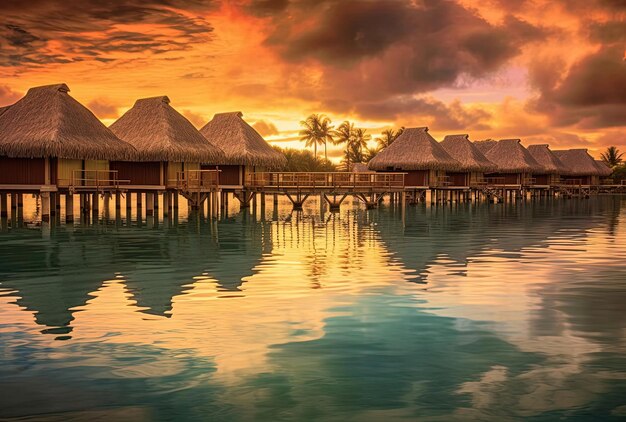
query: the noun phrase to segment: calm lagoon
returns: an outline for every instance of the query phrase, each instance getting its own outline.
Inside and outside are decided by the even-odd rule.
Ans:
[[[292,213],[286,203],[273,211],[270,199],[263,215],[234,212],[218,221],[185,214],[177,222],[102,221],[98,224],[12,229],[0,233],[0,418],[27,420],[168,420],[253,421],[528,420],[625,420],[626,411],[626,196],[510,204],[466,204],[442,207],[407,207],[404,223],[399,210],[388,205],[369,211],[347,200],[340,213],[320,213],[315,200],[301,213]]]

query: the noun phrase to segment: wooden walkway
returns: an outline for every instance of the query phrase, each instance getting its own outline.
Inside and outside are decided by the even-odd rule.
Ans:
[[[289,198],[295,209],[301,209],[304,202],[310,195],[319,194],[327,201],[331,209],[337,209],[348,195],[353,195],[365,203],[368,208],[374,207],[380,203],[386,194],[405,192],[404,173],[368,173],[332,172],[261,172],[248,174],[244,184],[246,192],[238,198],[245,207],[256,193],[266,193],[283,194]]]

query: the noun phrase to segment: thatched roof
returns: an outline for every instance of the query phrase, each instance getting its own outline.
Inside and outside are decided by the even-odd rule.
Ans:
[[[485,154],[498,143],[494,140],[484,140],[482,141],[475,141],[473,142],[476,147],[484,154]]]
[[[357,173],[370,173],[374,171],[369,170],[368,165],[365,163],[353,163],[352,166],[352,172]]]
[[[553,152],[549,148],[549,144],[537,144],[535,145],[530,145],[526,148],[533,157],[543,168],[543,172],[534,172],[537,174],[567,174],[567,168]]]
[[[451,157],[452,157],[461,163],[463,171],[473,171],[488,172],[496,169],[496,165],[489,161],[485,156],[469,139],[469,135],[465,134],[461,134],[459,135],[447,135],[441,143],[441,144]]]
[[[587,149],[572,149],[568,150],[557,150],[553,151],[561,161],[567,168],[567,174],[574,176],[584,176],[599,175],[600,171],[596,165],[593,157],[587,153]]]
[[[65,83],[31,88],[26,95],[3,112],[0,116],[0,155],[29,158],[44,157],[55,157],[71,159],[98,159],[119,160],[136,158],[136,150],[129,144],[120,140],[86,108],[68,94],[69,89]]]
[[[497,172],[502,173],[531,173],[535,172],[540,173],[544,171],[543,168],[521,144],[520,139],[507,139],[499,141],[491,148],[486,152],[485,156],[497,166]]]
[[[138,99],[132,108],[125,113],[115,122],[110,127],[111,131],[118,137],[134,146],[137,150],[141,159],[145,161],[204,162],[216,162],[223,161],[225,155],[221,150],[210,143],[187,119],[170,106],[170,99],[166,96]]]
[[[607,177],[613,174],[613,171],[604,161],[600,160],[595,160],[596,165],[600,172],[600,176],[605,177]]]
[[[286,159],[283,154],[275,150],[264,140],[260,134],[243,120],[241,112],[217,113],[200,131],[210,142],[223,150],[226,157],[225,161],[215,164],[225,164],[259,166],[274,168],[280,168],[286,166]]]
[[[10,108],[10,105],[6,106],[0,107],[0,116],[6,111]]]
[[[368,167],[373,170],[385,170],[389,168],[404,170],[429,170],[429,169],[454,171],[461,169],[461,164],[449,155],[446,151],[428,132],[428,127],[423,127],[419,128],[407,128],[403,132],[393,143],[380,152],[369,162]]]

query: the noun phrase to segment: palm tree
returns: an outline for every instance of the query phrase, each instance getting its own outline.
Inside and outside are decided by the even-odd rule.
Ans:
[[[300,123],[303,128],[299,133],[301,141],[305,141],[307,147],[314,146],[314,156],[317,160],[317,146],[323,144],[325,151],[325,158],[327,161],[327,142],[333,142],[333,127],[329,118],[322,114],[311,114],[307,119],[300,122]]]
[[[351,141],[348,145],[348,147],[345,153],[345,160],[348,165],[348,171],[349,169],[349,163],[359,163],[364,161],[366,157],[364,154],[364,150],[367,151],[367,142],[371,139],[371,135],[367,134],[365,129],[359,128],[353,129],[353,136]]]
[[[367,142],[371,139],[371,135],[366,133],[367,130],[362,128],[358,128],[354,130],[354,139],[353,141],[356,147],[361,151],[363,151],[363,149],[367,148]]]
[[[387,147],[393,143],[404,131],[405,127],[402,127],[396,131],[395,133],[393,129],[388,129],[382,132],[381,137],[376,138],[378,145],[379,150]]]
[[[611,146],[607,148],[606,152],[601,154],[601,158],[609,167],[613,168],[619,165],[622,161],[623,152],[622,154],[615,146]]]
[[[396,135],[393,129],[388,129],[384,131],[383,131],[381,135],[383,136],[377,138],[376,141],[380,149],[388,147],[395,140],[396,136]]]
[[[344,122],[340,124],[334,132],[334,144],[337,145],[345,144],[345,152],[347,169],[350,170],[350,161],[348,156],[348,152],[351,144],[353,143],[354,135],[354,125],[348,121],[344,121]]]
[[[367,162],[371,161],[380,151],[382,149],[378,148],[366,148],[364,156],[364,160]]]

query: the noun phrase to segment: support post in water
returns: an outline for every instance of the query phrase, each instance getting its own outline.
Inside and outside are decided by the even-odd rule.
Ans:
[[[50,220],[50,193],[48,192],[41,192],[40,197],[41,203],[42,217],[42,221],[45,222],[49,222]]]
[[[126,218],[127,220],[131,218],[132,210],[132,193],[129,191],[127,191],[125,196],[126,204]]]
[[[7,194],[3,192],[1,193],[0,194],[0,217],[3,218],[7,218],[8,216],[8,210],[7,206],[8,206]]]
[[[66,223],[73,223],[74,219],[74,212],[73,208],[74,200],[73,202],[74,195],[68,193],[65,197],[65,205],[66,209],[65,214],[65,219]]]
[[[154,194],[149,192],[147,193],[146,194],[146,216],[149,217],[154,215]]]

